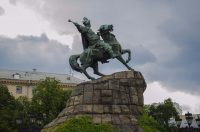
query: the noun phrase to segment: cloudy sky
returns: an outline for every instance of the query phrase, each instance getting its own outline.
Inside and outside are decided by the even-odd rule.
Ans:
[[[144,76],[148,85],[144,95],[146,105],[155,102],[162,102],[169,97],[181,105],[183,109],[183,113],[189,111],[195,114],[200,113],[200,83],[199,79],[200,73],[200,52],[199,54],[200,46],[200,0],[194,0],[190,1],[184,0],[178,0],[174,1],[170,0],[156,0],[152,1],[146,0],[141,1],[135,0],[127,0],[123,1],[111,0],[103,0],[99,1],[89,0],[0,0],[0,23],[0,69],[17,70],[30,71],[35,68],[40,72],[45,72],[69,74],[69,66],[68,59],[70,55],[81,53],[83,51],[81,41],[80,34],[74,25],[67,20],[70,19],[81,24],[83,17],[86,17],[91,20],[92,28],[95,33],[99,27],[104,24],[114,24],[114,30],[113,32],[124,49],[131,49],[132,53],[132,60],[128,63],[134,69],[141,72]],[[101,72],[108,75],[118,71],[122,71],[127,70],[125,66],[115,59],[111,59],[109,64],[103,65],[99,62],[99,68]],[[73,71],[73,75],[84,80],[87,80],[84,75]],[[98,76],[94,75],[92,69],[88,67],[88,73],[98,79]],[[122,56],[126,59],[127,55]]]

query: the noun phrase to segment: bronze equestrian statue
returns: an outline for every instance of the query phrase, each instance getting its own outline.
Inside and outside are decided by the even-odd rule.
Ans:
[[[111,32],[113,31],[113,25],[102,25],[99,29],[97,34],[96,34],[92,31],[90,27],[91,27],[90,20],[84,17],[83,20],[83,24],[86,26],[82,26],[75,22],[73,22],[69,19],[68,21],[73,23],[81,34],[82,37],[82,41],[84,52],[80,54],[70,56],[69,61],[70,65],[72,69],[78,72],[84,73],[87,77],[87,78],[92,80],[96,79],[92,77],[86,72],[87,67],[92,67],[94,70],[94,74],[96,74],[100,76],[105,76],[105,75],[99,72],[98,69],[98,61],[99,61],[103,63],[107,63],[110,62],[106,60],[113,58],[117,58],[120,61],[130,70],[135,70],[126,64],[131,60],[131,51],[128,49],[122,49],[120,44],[115,37]],[[128,60],[124,60],[121,55],[126,54],[124,53],[129,53]],[[81,68],[77,62],[78,57],[79,58],[80,58],[81,66]],[[104,41],[100,40],[100,35]]]

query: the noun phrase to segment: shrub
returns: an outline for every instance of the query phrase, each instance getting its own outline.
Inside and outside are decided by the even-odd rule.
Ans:
[[[142,116],[135,116],[137,117],[139,121],[138,124],[144,131],[145,132],[166,132],[168,131],[153,119],[155,118],[148,117],[146,113],[146,108],[144,105],[143,110]]]
[[[61,125],[54,126],[54,127],[48,130],[45,131],[48,132],[52,130],[56,127],[58,126],[58,128],[54,131],[57,132],[114,132],[112,128],[112,125],[111,124],[99,123],[95,123],[92,121],[92,117],[88,116],[79,116],[81,117],[77,118],[74,117],[66,121]]]

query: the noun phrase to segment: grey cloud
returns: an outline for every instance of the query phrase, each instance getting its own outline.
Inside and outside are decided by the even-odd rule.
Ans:
[[[197,103],[195,104],[194,113],[199,113],[200,109],[200,107],[199,103]],[[199,116],[199,118],[200,118],[200,117]]]
[[[184,105],[180,105],[182,106],[182,110],[185,111],[190,111],[191,109],[192,108],[188,105],[182,104]]]
[[[92,28],[95,33],[102,24],[114,24],[114,34],[124,49],[131,49],[132,53],[132,59],[129,65],[135,69],[141,71],[148,83],[155,81],[158,81],[163,86],[172,91],[181,91],[199,95],[200,91],[200,84],[199,80],[200,70],[199,66],[200,64],[199,60],[200,56],[199,52],[200,34],[200,16],[199,18],[200,11],[199,7],[200,2],[197,0],[191,2],[185,0],[181,1],[163,1],[157,0],[153,2],[151,1],[134,1],[130,0],[124,1],[113,1],[115,0],[107,1],[88,1],[90,0],[83,1],[73,0],[69,1],[57,0],[42,0],[37,2],[34,0],[18,0],[17,3],[24,4],[36,12],[51,23],[51,27],[59,31],[67,31],[73,33],[70,35],[79,35],[74,37],[73,49],[74,53],[82,53],[81,46],[80,35],[76,28],[73,24],[68,22],[68,18],[81,24],[83,16],[91,20]],[[100,71],[109,74],[121,70],[127,70],[117,59],[111,60],[111,63],[103,65],[100,64]],[[88,70],[92,75],[92,69]],[[122,57],[127,58],[127,54]]]
[[[83,52],[83,48],[79,37],[78,36],[74,36],[73,46],[72,44],[73,49],[70,49],[69,46],[61,44],[61,43],[55,40],[51,40],[47,37],[45,33],[44,33],[40,35],[42,36],[31,36],[19,35],[15,38],[11,38],[3,36],[0,36],[0,59],[2,63],[0,64],[0,68],[3,69],[18,70],[29,71],[35,68],[40,72],[60,73],[65,74],[69,74],[70,72],[70,68],[68,60],[70,56],[75,54],[79,54]],[[72,71],[72,74],[77,77],[87,80],[87,78],[82,74],[75,72]]]
[[[49,38],[47,37],[45,33],[42,33],[44,34],[40,34],[42,35],[38,37],[39,36],[31,36],[33,35],[29,36],[19,35],[17,36],[17,40],[20,42],[30,42],[34,43],[43,42],[48,43],[49,42]]]
[[[9,3],[13,5],[16,5],[17,1],[18,0],[9,0]]]
[[[132,61],[130,62],[135,63],[132,65],[143,65],[147,63],[155,63],[157,59],[152,53],[152,52],[148,50],[148,49],[141,45],[133,45],[135,46],[131,46],[131,48],[130,48],[132,52],[131,51],[132,55]]]
[[[164,68],[165,66],[165,70],[169,69],[171,71],[175,73],[170,75],[171,78],[167,78],[164,82],[163,80],[163,85],[170,87],[177,90],[183,90],[183,91],[197,94],[199,94],[195,92],[199,91],[200,92],[199,88],[200,84],[199,79],[198,79],[200,75],[200,61],[198,61],[200,57],[199,51],[200,49],[200,18],[196,16],[198,16],[200,12],[200,9],[197,7],[200,3],[200,1],[195,1],[191,2],[173,2],[172,11],[171,17],[164,22],[158,27],[162,34],[169,39],[168,40],[181,50],[174,57],[169,60],[161,63]],[[179,8],[176,7],[179,6]],[[173,70],[176,69],[176,71]],[[172,49],[173,51],[173,46]]]
[[[58,34],[61,35],[69,35],[73,33],[69,31],[68,31],[58,31]]]
[[[5,9],[4,11],[3,7],[0,6],[0,15],[4,15],[5,13]]]
[[[65,45],[53,40],[49,40],[47,36],[43,33],[40,37],[34,36],[18,36],[15,38],[9,38],[2,36],[0,36],[0,59],[2,62],[0,65],[1,70],[2,69],[6,69],[25,70],[30,70],[34,68],[38,69],[38,71],[49,72],[65,73],[69,73],[69,67],[68,60],[70,53],[70,51],[69,46]]]
[[[73,38],[72,48],[72,52],[75,54],[81,54],[83,51],[83,47],[82,42],[79,36],[75,35]]]

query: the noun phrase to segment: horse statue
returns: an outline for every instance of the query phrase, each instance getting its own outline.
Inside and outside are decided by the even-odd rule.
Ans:
[[[88,67],[92,67],[94,71],[94,74],[101,76],[106,76],[98,71],[98,61],[99,61],[103,63],[108,63],[108,61],[107,60],[112,58],[107,52],[103,51],[97,47],[95,47],[92,52],[94,52],[93,53],[90,59],[92,60],[88,63],[88,61],[86,60],[88,57],[86,52],[84,51],[83,53],[75,55],[71,55],[69,59],[69,62],[72,69],[78,72],[83,73],[85,74],[88,79],[94,80],[96,78],[91,77],[87,72],[86,70]],[[114,58],[116,58],[122,63],[130,70],[135,71],[127,64],[131,59],[131,51],[128,49],[122,49],[121,45],[120,44],[112,33],[109,33],[113,31],[113,25],[102,25],[99,30],[98,35],[100,35],[105,43],[107,43],[111,46],[114,53],[118,55]],[[128,53],[128,59],[125,61],[122,57],[123,53],[124,54],[127,53]],[[77,62],[78,57],[79,58],[80,58],[81,66],[81,68]],[[70,21],[71,23],[71,20]]]

